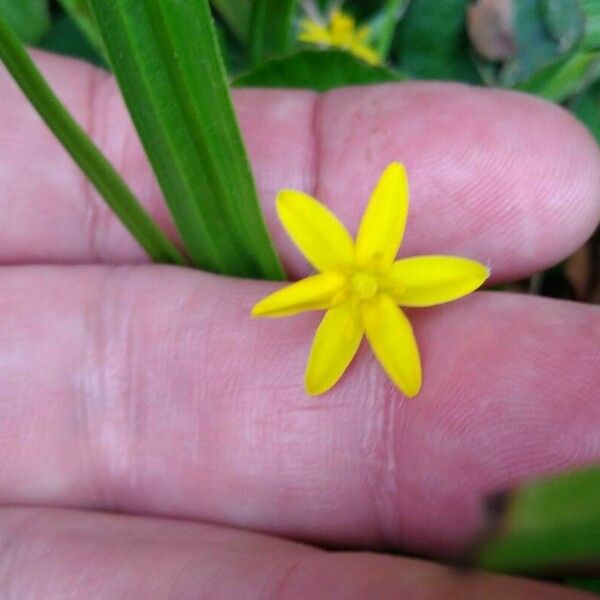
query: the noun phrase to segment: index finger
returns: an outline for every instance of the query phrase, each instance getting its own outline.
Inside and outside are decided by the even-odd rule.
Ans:
[[[383,168],[393,160],[407,164],[412,193],[408,227],[403,254],[438,253],[463,255],[490,263],[496,279],[520,277],[553,264],[578,247],[597,225],[600,213],[600,156],[595,142],[582,127],[562,109],[521,94],[443,83],[422,82],[340,90],[321,95],[298,91],[244,90],[235,92],[235,102],[254,169],[266,220],[291,276],[304,275],[308,269],[282,231],[275,218],[274,197],[279,188],[295,188],[311,193],[334,209],[354,234],[371,190]],[[0,158],[0,262],[141,262],[145,255],[101,201],[4,73],[0,72],[0,130],[3,142]],[[62,98],[120,170],[156,219],[176,237],[159,191],[112,78],[84,63],[37,53],[38,63]]]

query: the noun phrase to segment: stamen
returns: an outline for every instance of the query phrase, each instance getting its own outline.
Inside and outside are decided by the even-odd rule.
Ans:
[[[375,276],[364,272],[356,272],[351,278],[350,282],[352,291],[362,300],[366,300],[374,297],[378,290],[378,282]]]

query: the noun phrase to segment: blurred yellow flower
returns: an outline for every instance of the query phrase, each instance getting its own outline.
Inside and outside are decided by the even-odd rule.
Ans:
[[[404,166],[394,162],[384,170],[365,211],[355,242],[335,215],[315,199],[299,191],[283,190],[277,196],[277,211],[284,228],[302,253],[319,273],[281,289],[257,303],[251,312],[254,317],[284,317],[306,311],[321,310],[327,311],[317,330],[306,370],[305,384],[308,394],[316,395],[326,392],[338,381],[354,357],[365,334],[380,364],[397,387],[408,397],[415,397],[421,389],[422,377],[420,355],[410,322],[399,306],[412,307],[426,307],[455,300],[478,289],[490,275],[488,269],[478,262],[464,258],[449,256],[420,256],[394,261],[403,237],[409,204],[408,180]]]
[[[303,42],[342,49],[373,65],[378,65],[382,63],[382,57],[367,42],[371,30],[367,25],[357,28],[354,18],[336,8],[331,13],[328,23],[324,24],[310,18],[306,18],[301,21],[300,27],[299,40]]]

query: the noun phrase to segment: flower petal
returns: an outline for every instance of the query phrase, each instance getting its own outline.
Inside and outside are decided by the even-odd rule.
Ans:
[[[288,234],[308,261],[319,271],[335,270],[351,265],[354,259],[354,245],[351,237],[343,225],[331,211],[311,196],[295,190],[283,190],[277,196],[277,209],[279,217]]]
[[[367,337],[378,360],[388,375],[399,389],[407,396],[411,398],[417,395],[421,388],[422,378],[420,355],[411,324],[405,314],[397,307],[392,298],[385,294],[380,294],[371,301],[363,303],[361,307],[362,319]]]
[[[446,256],[420,256],[398,261],[394,263],[385,278],[384,285],[397,303],[403,306],[416,307],[425,307],[452,301],[471,293],[480,287],[491,274],[486,266],[476,261],[460,257]]]
[[[305,375],[305,385],[307,392],[311,395],[319,395],[333,387],[343,374],[358,350],[363,334],[363,330],[359,311],[355,304],[346,302],[329,310],[318,327],[313,343]]]
[[[298,36],[298,40],[305,43],[322,44],[328,44],[331,40],[328,29],[322,25],[310,19],[302,19],[300,22],[300,31]]]
[[[315,310],[323,310],[329,308],[332,304],[333,299],[336,294],[347,283],[344,275],[338,272],[331,271],[307,278],[285,287],[259,301],[252,309],[252,317],[283,317],[293,315],[301,312]]]
[[[350,50],[353,55],[370,64],[376,66],[382,64],[382,60],[378,52],[373,49],[366,44],[357,42],[352,45]]]
[[[384,171],[372,195],[363,217],[356,240],[356,260],[362,267],[382,271],[390,267],[396,256],[403,236],[408,212],[409,200],[408,180],[404,166],[398,163],[392,163]]]

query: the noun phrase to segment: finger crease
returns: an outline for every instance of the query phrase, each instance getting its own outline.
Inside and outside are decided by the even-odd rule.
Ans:
[[[313,197],[320,198],[321,169],[322,149],[322,120],[324,101],[326,94],[318,94],[314,96],[312,108],[311,123],[312,152],[311,167],[311,182],[310,189]]]

